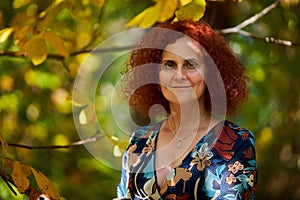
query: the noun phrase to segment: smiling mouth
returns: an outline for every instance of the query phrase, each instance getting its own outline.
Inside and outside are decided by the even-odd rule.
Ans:
[[[192,86],[173,86],[170,88],[178,90],[183,90],[192,88]]]

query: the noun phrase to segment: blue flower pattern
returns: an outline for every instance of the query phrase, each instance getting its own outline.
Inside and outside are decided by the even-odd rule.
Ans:
[[[255,152],[255,142],[253,134],[249,131],[231,122],[224,120],[211,129],[197,144],[194,148],[182,161],[180,165],[171,170],[164,183],[160,188],[156,182],[156,178],[154,169],[156,141],[162,122],[137,129],[131,138],[130,143],[123,157],[123,167],[121,181],[117,188],[118,198],[123,200],[132,199],[149,199],[158,200],[169,199],[184,200],[201,199],[224,200],[253,200],[255,197],[255,190],[257,182],[257,170]],[[221,130],[219,134],[217,130]]]

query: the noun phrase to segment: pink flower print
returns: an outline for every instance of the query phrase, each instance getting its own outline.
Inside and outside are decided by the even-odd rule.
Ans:
[[[236,174],[238,171],[243,169],[245,167],[238,161],[237,161],[233,164],[229,164],[228,167],[228,171],[233,172],[231,173]]]
[[[232,174],[231,173],[229,177],[226,177],[226,183],[230,185],[231,184],[234,182],[236,182],[237,178],[236,180],[236,177]]]

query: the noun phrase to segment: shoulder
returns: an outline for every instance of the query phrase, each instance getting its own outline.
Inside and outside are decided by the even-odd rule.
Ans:
[[[223,123],[219,123],[216,128],[215,132],[216,132],[217,139],[215,144],[214,147],[217,152],[223,157],[228,160],[232,158],[233,155],[240,151],[244,151],[246,147],[247,148],[254,148],[255,146],[255,139],[253,133],[249,130],[245,128],[241,127],[235,123],[227,120],[226,119]]]
[[[141,126],[136,129],[133,133],[131,139],[135,138],[139,139],[143,139],[148,138],[154,133],[152,132],[159,132],[161,126],[163,122],[164,121],[160,121],[160,122],[152,124],[145,126]]]
[[[240,138],[243,140],[249,139],[253,139],[254,141],[254,134],[249,130],[240,126],[233,122],[226,120],[223,121],[216,125],[215,129],[216,135],[220,138],[218,139],[229,140],[236,140]]]

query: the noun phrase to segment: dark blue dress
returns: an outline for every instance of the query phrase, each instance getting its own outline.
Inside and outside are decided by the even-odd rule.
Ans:
[[[165,179],[163,185],[159,187],[156,180],[155,165],[155,160],[156,140],[163,122],[137,129],[131,138],[129,146],[123,156],[123,170],[120,184],[118,186],[118,198],[123,199],[148,199],[161,200],[165,199],[188,200],[213,199],[217,200],[242,199],[255,199],[255,188],[257,181],[257,173],[254,137],[250,131],[240,127],[232,122],[226,120],[220,122],[211,129],[197,144],[193,149],[182,161],[180,165],[172,169]]]

